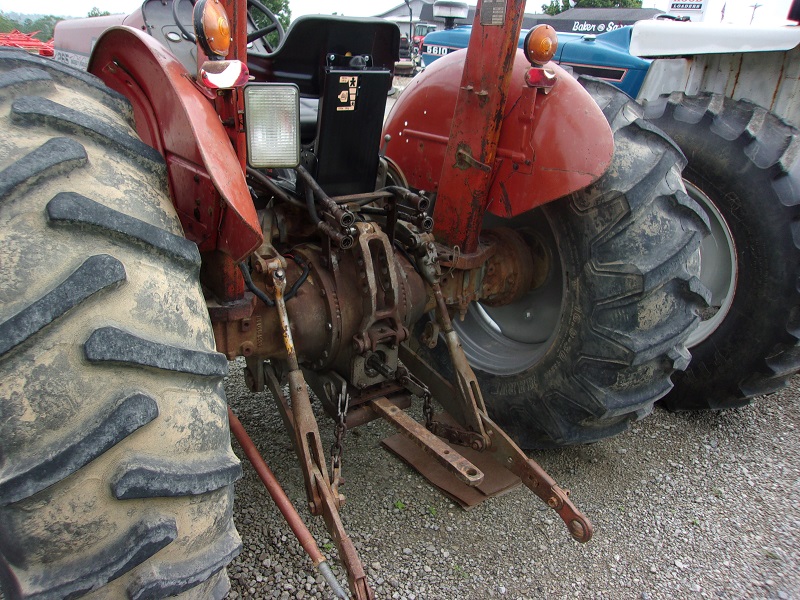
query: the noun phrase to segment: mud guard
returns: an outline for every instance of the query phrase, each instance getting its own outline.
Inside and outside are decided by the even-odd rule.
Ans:
[[[87,70],[102,79],[106,85],[126,96],[132,102],[137,132],[144,142],[157,149],[166,159],[171,196],[187,237],[196,243],[201,251],[220,250],[239,262],[262,243],[261,229],[240,162],[210,98],[200,90],[182,64],[156,41],[144,32],[129,27],[122,26],[109,29],[97,40]]]
[[[614,148],[612,133],[601,110],[575,79],[555,64],[548,64],[559,79],[549,93],[537,92],[525,84],[525,74],[530,67],[522,52],[517,51],[491,184],[488,212],[507,219],[586,187],[601,177],[610,164]],[[455,52],[439,59],[413,80],[397,101],[385,124],[383,133],[391,136],[386,155],[399,165],[412,187],[430,191],[437,190],[460,84],[466,52]],[[436,218],[447,217],[437,213]]]

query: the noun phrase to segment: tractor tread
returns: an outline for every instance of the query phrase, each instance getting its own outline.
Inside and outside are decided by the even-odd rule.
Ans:
[[[77,168],[85,166],[88,160],[86,150],[80,143],[69,138],[60,137],[51,139],[9,166],[0,173],[0,198],[7,198],[11,193],[24,184],[31,186],[44,179],[67,173]]]
[[[143,519],[105,545],[102,551],[103,561],[98,561],[91,557],[81,557],[56,563],[39,572],[28,574],[27,585],[21,584],[17,591],[22,597],[32,600],[68,600],[81,597],[102,582],[113,579],[118,575],[134,568],[177,539],[178,533],[174,518],[149,516]]]
[[[800,370],[800,332],[793,324],[793,315],[800,311],[800,290],[797,285],[800,260],[800,237],[794,233],[800,226],[800,205],[797,200],[800,187],[800,136],[796,129],[765,109],[745,100],[734,100],[719,94],[705,92],[695,96],[677,92],[646,102],[644,116],[667,131],[693,158],[683,176],[703,189],[702,181],[717,190],[720,209],[738,233],[734,234],[740,261],[746,266],[758,259],[755,273],[739,277],[732,311],[710,336],[692,349],[694,358],[687,371],[675,377],[675,389],[665,400],[666,406],[672,410],[733,408],[746,405],[751,397],[774,392],[785,387],[789,378]],[[756,280],[762,278],[771,289],[765,292]],[[735,173],[736,182],[726,174]]]
[[[47,216],[52,223],[66,224],[87,225],[140,242],[153,248],[168,256],[196,269],[200,267],[201,260],[196,244],[184,238],[105,206],[80,194],[72,192],[62,192],[55,196],[47,205]]]
[[[154,600],[170,596],[174,596],[197,586],[220,571],[240,552],[242,544],[232,523],[225,532],[215,541],[190,558],[176,563],[158,563],[136,575],[127,590],[129,600]],[[215,600],[223,598],[229,590],[229,584],[226,576],[219,581],[207,593],[208,598]]]
[[[50,58],[39,57],[18,49],[0,48],[0,61],[9,66],[20,68],[31,68],[43,71],[52,77],[58,83],[73,86],[77,83],[85,93],[89,94],[124,118],[127,126],[134,126],[133,113],[130,103],[123,95],[109,88],[97,77],[85,71],[76,70]]]
[[[699,246],[710,225],[696,202],[686,194],[680,173],[687,160],[677,145],[644,119],[644,109],[619,90],[600,80],[579,76],[579,83],[595,98],[614,136],[615,153],[605,174],[581,191],[541,206],[541,221],[546,222],[564,272],[564,299],[554,331],[532,353],[534,362],[511,374],[487,360],[490,369],[475,368],[492,418],[526,449],[545,448],[593,442],[619,433],[652,411],[654,404],[671,390],[674,372],[688,365],[686,341],[700,320],[698,315],[710,294],[699,281]],[[506,343],[477,320],[463,328],[462,344],[482,360],[483,348]],[[444,359],[436,362],[449,375]]]
[[[119,363],[136,366],[151,367],[164,370],[210,377],[222,377],[228,374],[228,364],[225,356],[219,353],[200,351],[164,344],[146,339],[112,326],[95,329],[84,345],[85,356],[91,363],[108,362]]]
[[[136,138],[131,103],[92,76],[21,51],[0,51],[0,265],[0,376],[4,389],[0,403],[0,597],[17,600],[89,597],[123,598],[141,589],[158,598],[179,592],[182,600],[222,598],[230,587],[225,566],[241,548],[232,519],[233,483],[240,471],[231,444],[222,377],[227,374],[227,359],[214,350],[213,332],[199,279],[199,251],[181,236],[181,224],[169,195],[164,159]],[[130,484],[138,476],[155,478],[125,500],[115,499],[112,487],[117,476]],[[134,472],[132,460],[150,470]]]
[[[198,459],[193,461],[184,459],[178,464],[166,459],[160,459],[142,455],[135,455],[122,463],[118,472],[112,479],[111,489],[117,499],[169,497],[188,495],[199,495],[232,484],[240,478],[242,472],[240,462],[232,454]]]
[[[44,328],[87,299],[100,291],[117,285],[126,279],[125,269],[121,262],[112,256],[103,254],[92,256],[55,288],[10,318],[0,323],[0,356],[4,354]]]
[[[92,427],[84,432],[76,440],[71,436],[56,443],[49,443],[47,456],[36,456],[29,460],[16,465],[13,473],[1,473],[0,478],[0,505],[5,505],[22,500],[69,476],[114,446],[126,437],[152,421],[158,416],[158,406],[154,399],[142,393],[134,393],[120,400],[110,412],[97,419]]]
[[[165,173],[164,159],[158,151],[132,135],[126,133],[97,117],[68,107],[40,96],[26,96],[15,99],[11,108],[12,121],[28,125],[46,125],[65,133],[77,133],[87,136],[108,147],[116,150],[134,160],[141,161],[151,171],[158,173]]]
[[[35,93],[40,93],[54,89],[54,82],[51,76],[43,70],[26,67],[22,67],[5,73],[0,73],[0,98],[5,98],[11,96],[29,95]]]

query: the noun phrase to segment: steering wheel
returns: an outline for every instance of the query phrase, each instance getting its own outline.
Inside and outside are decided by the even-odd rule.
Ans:
[[[254,8],[266,15],[270,22],[267,26],[252,32],[248,34],[247,39],[248,44],[256,40],[261,39],[273,32],[276,31],[278,35],[278,39],[277,43],[274,47],[265,40],[263,41],[269,52],[273,52],[275,48],[279,47],[285,36],[285,32],[283,27],[277,16],[259,0],[247,0],[247,5],[249,9]]]
[[[181,22],[178,16],[178,7],[182,0],[173,0],[172,5],[172,11],[173,19],[176,25],[179,29],[185,38],[187,40],[193,43],[196,43],[196,36],[192,33],[187,30]],[[197,0],[190,0],[193,8]]]

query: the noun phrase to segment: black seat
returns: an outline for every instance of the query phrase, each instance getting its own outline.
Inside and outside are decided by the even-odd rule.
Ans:
[[[281,45],[272,53],[248,52],[248,65],[251,73],[258,82],[274,82],[293,83],[298,85],[302,97],[320,98],[321,94],[327,55],[351,56],[368,55],[372,58],[370,67],[386,69],[393,72],[395,63],[399,58],[399,45],[400,33],[397,25],[382,19],[310,15],[298,18],[291,24]]]

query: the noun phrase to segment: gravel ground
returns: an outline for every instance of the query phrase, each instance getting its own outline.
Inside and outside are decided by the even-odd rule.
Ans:
[[[584,546],[571,540],[559,518],[523,487],[466,512],[438,493],[422,477],[380,447],[380,440],[393,433],[389,426],[378,421],[347,433],[344,462],[347,502],[341,516],[362,557],[377,598],[435,599],[532,598],[800,598],[800,377],[789,390],[757,400],[751,407],[719,413],[673,414],[660,410],[614,439],[587,446],[537,453],[532,456],[563,486],[572,490],[575,503],[595,523],[594,539]],[[228,598],[330,598],[248,463],[243,459],[244,477],[237,485],[235,517],[245,548],[229,568],[233,588]],[[234,362],[226,386],[229,402],[337,569],[341,581],[345,581],[322,521],[308,515],[300,470],[271,397],[249,393],[243,385],[242,362]],[[320,420],[327,446],[332,429],[330,420]]]

